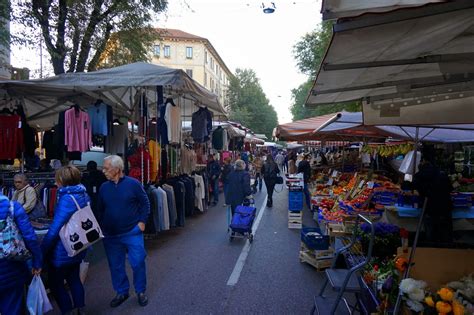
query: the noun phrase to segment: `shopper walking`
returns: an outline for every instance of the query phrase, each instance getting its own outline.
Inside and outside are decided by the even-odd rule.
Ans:
[[[231,159],[230,157],[226,157],[224,160],[224,165],[222,169],[221,178],[221,180],[224,186],[224,194],[225,202],[224,206],[227,206],[228,204],[227,197],[227,192],[229,184],[228,183],[228,176],[232,171]]]
[[[14,185],[16,189],[13,195],[12,200],[20,203],[27,214],[30,214],[33,210],[37,202],[37,195],[35,189],[29,185],[28,180],[26,175],[22,173],[14,175]]]
[[[98,207],[101,226],[104,233],[104,245],[109,265],[113,285],[116,295],[110,303],[110,307],[117,307],[128,299],[130,287],[125,268],[125,261],[127,253],[133,273],[134,288],[138,297],[139,306],[145,306],[149,303],[146,293],[146,270],[145,259],[146,255],[143,234],[150,210],[150,202],[142,185],[136,179],[123,175],[124,164],[122,159],[116,155],[111,155],[104,159],[103,171],[108,181],[103,184],[99,191]]]
[[[267,191],[267,207],[272,207],[273,205],[273,195],[275,184],[276,186],[277,177],[280,172],[280,171],[271,154],[268,154],[265,163],[263,164],[262,171]]]
[[[244,199],[252,194],[250,183],[250,177],[249,172],[245,170],[247,164],[242,160],[237,160],[235,163],[235,167],[233,171],[229,174],[228,179],[228,189],[226,195],[226,199],[231,207],[232,215],[234,214],[236,207],[244,202]]]
[[[85,297],[84,288],[80,279],[80,264],[86,255],[86,251],[83,251],[73,257],[69,257],[60,238],[60,230],[66,224],[77,210],[76,201],[81,209],[88,204],[90,200],[85,188],[81,183],[81,173],[75,166],[66,166],[57,170],[55,176],[56,183],[58,187],[58,202],[54,211],[54,217],[47,233],[43,239],[41,246],[43,255],[48,264],[48,278],[51,291],[63,315],[64,314],[69,314],[73,309],[77,309],[77,313],[82,314],[85,303]],[[65,282],[67,283],[69,290],[65,288]]]
[[[278,166],[280,173],[284,172],[283,171],[283,167],[285,159],[285,158],[280,150],[275,158],[275,161]]]
[[[209,174],[210,179],[210,183],[212,188],[213,196],[213,201],[212,205],[215,206],[219,201],[219,176],[221,172],[221,169],[218,161],[214,159],[214,155],[209,155],[209,160],[207,166],[208,176]]]
[[[305,201],[307,206],[309,210],[311,210],[311,206],[310,201],[311,200],[308,185],[311,175],[311,168],[310,164],[308,160],[309,158],[309,154],[304,154],[302,158],[302,159],[298,165],[297,173],[303,173],[304,179],[304,189]]]
[[[254,158],[253,164],[255,168],[255,181],[253,187],[254,194],[257,190],[257,183],[258,185],[258,190],[261,191],[263,183],[262,169],[263,163],[262,158],[258,155]]]
[[[0,259],[0,314],[17,315],[22,314],[22,310],[24,287],[29,279],[28,272],[39,276],[42,266],[42,256],[40,246],[28,216],[22,206],[17,202],[10,202],[8,198],[2,194],[0,189],[0,225],[4,226],[7,216],[11,215],[11,205],[13,205],[13,219],[20,232],[25,243],[26,248],[32,253],[32,269],[28,270],[27,262],[16,261],[4,259]]]

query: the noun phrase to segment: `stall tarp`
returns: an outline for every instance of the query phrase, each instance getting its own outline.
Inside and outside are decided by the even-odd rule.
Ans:
[[[376,13],[392,11],[403,8],[420,6],[435,2],[444,2],[447,0],[375,0],[365,1],[343,0],[323,0],[321,12],[324,20],[356,16],[368,13]]]
[[[245,136],[245,137],[244,141],[247,142],[255,144],[264,144],[265,142],[265,141],[259,138],[252,134],[248,133]]]
[[[67,73],[44,79],[17,81],[0,81],[0,91],[7,93],[11,96],[21,98],[25,104],[28,121],[41,127],[53,126],[55,119],[50,118],[68,107],[71,103],[88,104],[92,101],[102,98],[106,103],[115,104],[114,109],[119,114],[127,115],[139,101],[138,91],[144,90],[151,106],[156,99],[156,86],[163,86],[168,89],[173,97],[182,96],[186,99],[182,105],[188,107],[189,111],[197,109],[196,105],[205,106],[216,113],[225,115],[225,111],[219,103],[216,95],[209,92],[188,76],[184,71],[141,62],[87,73]],[[64,105],[67,101],[70,104]]]
[[[282,124],[277,126],[275,132],[275,136],[281,140],[288,141],[313,140],[314,136],[313,131],[321,126],[331,119],[335,117],[336,114],[331,114],[304,119],[296,121],[290,123]]]
[[[227,130],[228,134],[230,138],[243,137],[247,136],[246,135],[245,131],[232,125],[232,124],[228,122],[224,122],[212,121],[212,127],[214,131],[219,126]],[[182,121],[182,126],[183,132],[191,132],[192,128],[192,124],[191,121]]]
[[[416,137],[417,127],[413,126],[364,126],[362,119],[362,112],[351,113],[347,112],[341,112],[336,115],[336,117],[315,131],[315,133],[321,136],[334,134],[342,137],[345,135],[353,135],[359,132],[369,131],[382,135],[390,136],[399,139],[414,140]],[[467,124],[463,125],[431,125],[419,127],[418,126],[418,138],[422,141],[444,143],[451,143],[474,142],[474,124]]]
[[[465,124],[474,123],[474,92],[474,1],[457,0],[444,3],[436,3],[414,8],[407,8],[385,13],[367,14],[358,17],[338,20],[334,27],[333,37],[320,68],[314,85],[306,103],[307,106],[363,100],[364,125],[435,124]]]

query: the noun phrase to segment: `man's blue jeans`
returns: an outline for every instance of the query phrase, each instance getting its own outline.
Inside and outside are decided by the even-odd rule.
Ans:
[[[146,269],[145,262],[146,252],[144,246],[144,241],[143,234],[137,225],[134,229],[127,233],[115,236],[106,236],[104,239],[104,246],[106,251],[114,289],[119,294],[128,294],[130,286],[126,273],[125,265],[126,255],[128,252],[128,259],[133,272],[133,280],[136,293],[142,293],[146,291]]]
[[[304,191],[305,201],[309,211],[310,209],[311,211],[311,199],[309,190],[308,185],[307,183],[304,183]]]

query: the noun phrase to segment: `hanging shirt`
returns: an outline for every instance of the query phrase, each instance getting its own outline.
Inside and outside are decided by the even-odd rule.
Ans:
[[[101,103],[91,106],[88,108],[87,112],[90,118],[90,123],[92,130],[92,134],[97,135],[108,135],[108,128],[107,109],[107,105],[102,102]]]
[[[218,150],[222,150],[224,145],[224,139],[223,139],[225,131],[222,127],[219,126],[212,134],[212,145],[214,149]]]
[[[116,154],[124,154],[125,150],[125,141],[128,135],[128,128],[127,124],[122,124],[124,125],[113,126],[113,136],[107,136],[105,142],[105,148],[106,152]]]
[[[200,143],[205,142],[209,135],[208,128],[207,129],[208,121],[208,114],[206,109],[202,108],[199,109],[199,110],[192,114],[192,127],[191,134],[195,142]],[[211,124],[212,126],[212,122],[211,120]]]
[[[182,126],[181,121],[181,112],[180,107],[167,102],[166,106],[165,117],[167,128],[168,138],[170,143],[180,143],[181,137],[181,130]]]
[[[0,116],[0,159],[13,159],[17,157],[17,153],[19,153],[24,150],[23,133],[21,123],[21,117],[17,115],[11,116]]]
[[[92,144],[92,134],[91,132],[89,114],[80,110],[76,111],[73,107],[65,112],[65,143],[68,147],[68,152],[76,151],[83,152],[88,151]]]
[[[148,141],[148,145],[150,156],[150,176],[151,176],[150,180],[153,182],[157,180],[158,176],[159,165],[161,160],[161,149],[160,144],[153,140]]]

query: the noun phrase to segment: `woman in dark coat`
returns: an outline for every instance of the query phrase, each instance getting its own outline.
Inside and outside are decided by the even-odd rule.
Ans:
[[[268,194],[267,203],[267,207],[272,207],[273,205],[273,199],[272,199],[277,177],[280,172],[280,171],[271,154],[268,154],[265,162],[262,168],[262,172],[267,190],[267,196]]]
[[[0,314],[10,314],[14,315],[21,314],[23,299],[24,286],[30,278],[28,276],[29,270],[26,262],[9,260],[5,259],[0,259]],[[17,202],[10,202],[7,197],[0,193],[0,225],[4,225],[4,221],[13,209],[13,217],[16,224],[22,235],[25,245],[32,255],[32,274],[40,274],[42,266],[42,256],[39,244],[35,233],[28,216],[22,206]]]
[[[78,210],[74,200],[75,199],[81,208],[85,207],[90,201],[89,197],[86,192],[86,188],[81,184],[81,174],[79,170],[73,166],[65,166],[56,171],[56,182],[58,186],[58,202],[54,212],[53,222],[43,240],[41,247],[44,256],[50,265],[49,270],[50,285],[52,293],[60,308],[62,313],[66,314],[75,309],[81,314],[85,305],[84,289],[79,275],[80,265],[86,254],[86,250],[72,257],[69,257],[63,245],[59,235],[61,229],[69,220],[74,213]],[[64,284],[64,280],[68,284],[72,297],[72,301],[69,293]]]
[[[250,177],[249,173],[245,170],[246,166],[245,162],[242,160],[237,160],[235,163],[235,167],[233,171],[228,175],[227,180],[228,184],[228,188],[226,192],[226,202],[231,206],[232,214],[233,216],[236,206],[241,205],[246,197],[252,194],[250,183]]]

